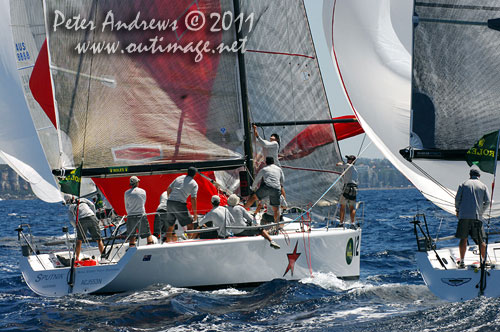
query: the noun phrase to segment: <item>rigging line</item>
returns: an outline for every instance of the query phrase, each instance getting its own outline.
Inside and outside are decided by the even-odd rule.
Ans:
[[[366,132],[363,137],[363,139],[361,143],[360,147],[358,151],[358,156],[363,146],[364,142],[366,138]],[[371,141],[368,145],[368,146],[371,145]]]
[[[298,220],[304,216],[305,215],[310,213],[313,207],[317,205],[323,198],[340,180],[347,172],[353,165],[354,164],[349,164],[348,166],[342,173],[327,189],[316,201],[315,203],[311,205],[311,207],[306,210],[303,211],[302,214],[297,217],[293,220],[287,223],[292,223]],[[368,144],[361,152],[358,156],[358,157],[362,155],[366,150],[369,146]]]
[[[452,20],[436,19],[419,17],[418,20],[419,23],[423,22],[430,23],[435,23],[452,24],[463,25],[482,26],[488,26],[487,22],[476,22],[472,21]]]
[[[450,195],[450,197],[454,198],[455,196],[452,191],[443,185],[428,173],[422,168],[416,164],[414,162],[410,161],[411,164],[426,177],[437,185],[446,193]]]
[[[92,81],[90,78],[88,81],[87,100],[85,116],[85,124],[84,128],[83,139],[82,155],[81,166],[83,170],[83,164],[85,155],[86,139],[88,121],[88,117],[90,100],[91,85]],[[93,10],[94,17],[93,19],[95,23],[96,21],[97,15],[97,11],[98,1],[100,0],[95,0],[95,10]],[[89,76],[92,77],[92,71],[93,61],[94,55],[91,55],[90,59]],[[96,33],[95,31],[92,35],[92,42],[94,43],[95,39],[95,35]],[[94,5],[92,5],[92,8],[94,8]],[[83,59],[83,55],[82,58],[80,59]],[[81,180],[80,183],[81,185]]]
[[[496,11],[500,11],[500,7],[489,6],[485,6],[463,5],[447,4],[441,3],[433,3],[415,2],[415,6],[418,7],[433,7],[438,8],[459,9],[480,10]]]
[[[331,170],[327,170],[308,168],[304,168],[289,166],[282,165],[281,168],[286,168],[296,170],[309,171],[314,172],[318,172],[331,173],[340,175],[342,173],[340,172]]]

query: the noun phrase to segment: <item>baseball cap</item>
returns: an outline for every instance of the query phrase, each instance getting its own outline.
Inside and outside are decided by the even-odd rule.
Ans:
[[[214,203],[220,203],[220,197],[217,195],[213,195],[211,198],[211,202]]]
[[[356,156],[352,155],[346,155],[345,158],[346,156],[347,160],[355,160],[356,158]]]
[[[232,194],[229,196],[227,201],[230,206],[236,206],[239,202],[240,201],[239,197],[235,194]]]
[[[134,185],[137,184],[140,180],[139,178],[135,176],[131,176],[130,179],[130,185]]]

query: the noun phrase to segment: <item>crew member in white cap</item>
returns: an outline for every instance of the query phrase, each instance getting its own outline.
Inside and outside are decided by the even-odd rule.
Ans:
[[[218,232],[218,237],[223,238],[230,236],[230,234],[226,228],[227,225],[231,225],[235,223],[234,219],[230,212],[224,207],[220,206],[220,197],[214,194],[211,199],[212,206],[212,210],[207,213],[199,222],[199,226],[202,226],[208,222],[212,222],[214,227],[218,227],[217,234]]]
[[[167,242],[171,242],[176,240],[176,237],[174,233],[174,228],[176,219],[182,227],[187,227],[187,229],[194,229],[193,220],[197,221],[198,217],[197,212],[197,201],[198,185],[194,178],[197,172],[196,167],[189,167],[186,175],[178,176],[169,186],[167,190],[168,197],[167,204],[166,223],[168,227],[167,232]],[[187,201],[188,197],[191,197],[191,204],[193,211],[193,219],[190,215],[187,206]]]
[[[136,238],[136,232],[139,231],[140,238],[144,238],[147,237],[147,244],[154,244],[145,209],[146,195],[146,191],[139,187],[139,178],[133,175],[130,179],[130,189],[127,190],[124,195],[126,212],[127,212],[127,236],[129,236],[129,247],[135,246]]]
[[[227,208],[233,217],[235,222],[230,226],[243,226],[250,225],[254,222],[253,218],[247,210],[243,206],[239,205],[240,198],[235,194],[231,194],[227,199],[228,204]],[[268,233],[265,229],[260,228],[258,229],[252,229],[248,230],[242,229],[231,229],[231,230],[235,236],[247,236],[262,235],[265,239],[269,241],[271,247],[275,249],[280,249],[280,246],[276,242],[272,240]]]

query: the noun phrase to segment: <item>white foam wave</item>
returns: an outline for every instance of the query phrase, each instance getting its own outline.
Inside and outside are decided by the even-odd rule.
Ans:
[[[225,289],[221,289],[212,291],[211,294],[220,295],[226,295],[230,296],[237,295],[243,295],[248,294],[248,292],[241,290],[240,290],[233,288],[229,288]]]
[[[312,277],[305,278],[300,280],[300,282],[305,284],[309,283],[317,285],[322,287],[326,289],[336,289],[344,291],[354,288],[358,288],[363,286],[362,282],[358,280],[354,281],[346,281],[338,278],[334,273],[330,272],[327,273],[315,272]]]

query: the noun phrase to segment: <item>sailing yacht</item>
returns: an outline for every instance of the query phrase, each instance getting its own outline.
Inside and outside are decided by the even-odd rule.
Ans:
[[[215,288],[229,286],[251,286],[277,278],[298,280],[322,271],[346,279],[359,279],[361,228],[351,229],[308,218],[317,206],[335,206],[342,191],[342,171],[335,166],[341,159],[334,123],[346,120],[332,120],[303,1],[278,1],[188,0],[170,1],[130,0],[125,7],[122,1],[98,1],[16,0],[2,3],[2,43],[13,47],[1,52],[1,68],[11,76],[1,76],[0,83],[21,107],[16,109],[24,115],[11,121],[30,128],[30,139],[37,138],[36,151],[44,153],[28,157],[25,144],[18,142],[14,151],[5,149],[12,137],[0,143],[0,150],[12,153],[11,166],[22,165],[46,181],[30,178],[32,188],[41,187],[39,197],[48,201],[61,201],[59,182],[70,172],[80,172],[82,183],[80,196],[99,188],[116,213],[115,232],[107,243],[104,257],[100,257],[97,247],[92,245],[82,249],[80,256],[87,263],[74,267],[72,241],[66,228],[67,247],[47,250],[36,244],[28,225],[19,225],[18,231],[21,248],[20,269],[27,284],[35,293],[45,296],[62,296],[70,294],[123,292],[143,288],[156,283],[165,283],[176,287]],[[257,124],[263,138],[278,132],[287,155],[280,161],[284,172],[287,203],[299,212],[284,219],[281,232],[271,237],[282,249],[272,249],[262,237],[231,237],[226,239],[190,240],[131,247],[120,237],[126,215],[123,197],[131,175],[138,176],[147,194],[146,209],[151,226],[160,197],[175,177],[195,165],[202,173],[195,178],[199,186],[198,214],[210,211],[210,196],[234,193],[248,197],[243,185],[250,182],[261,160],[261,151],[253,149],[251,123]],[[114,30],[103,28],[101,24],[110,11],[116,21],[139,17],[180,21],[177,30],[159,32],[152,29]],[[154,40],[164,44],[193,45],[203,40],[214,48],[200,59],[190,52],[134,53],[128,46],[146,45]],[[62,17],[93,21],[96,29],[54,23],[55,17]],[[218,45],[242,44],[244,40],[246,53],[225,48],[219,53]],[[95,51],[100,43],[123,47],[114,54],[111,46],[100,52]],[[204,19],[214,19],[202,27],[188,26]],[[1,106],[2,113],[12,114],[13,107]],[[82,46],[94,45],[82,53]]]
[[[415,185],[426,198],[445,211],[455,215],[455,196],[457,188],[469,175],[466,152],[487,133],[498,131],[500,124],[498,109],[500,98],[497,87],[500,82],[498,54],[500,35],[498,21],[500,10],[497,1],[485,0],[471,2],[458,0],[430,1],[415,1],[383,0],[370,2],[358,0],[350,1],[332,1],[324,0],[324,23],[325,33],[346,94],[364,130],[388,160]],[[416,260],[424,281],[432,292],[441,298],[452,301],[468,300],[481,295],[495,297],[500,295],[498,286],[500,274],[495,266],[499,245],[488,241],[488,266],[480,267],[478,246],[470,245],[465,257],[466,269],[459,269],[457,262],[460,257],[456,245],[459,241],[453,236],[441,236],[441,240],[449,239],[455,241],[451,246],[437,247],[437,239],[430,236],[427,222],[422,215],[417,215],[413,221],[418,241]],[[500,214],[500,194],[497,189],[493,194],[493,204],[485,215],[485,227]],[[489,186],[494,182],[495,174],[482,173],[481,181]]]

